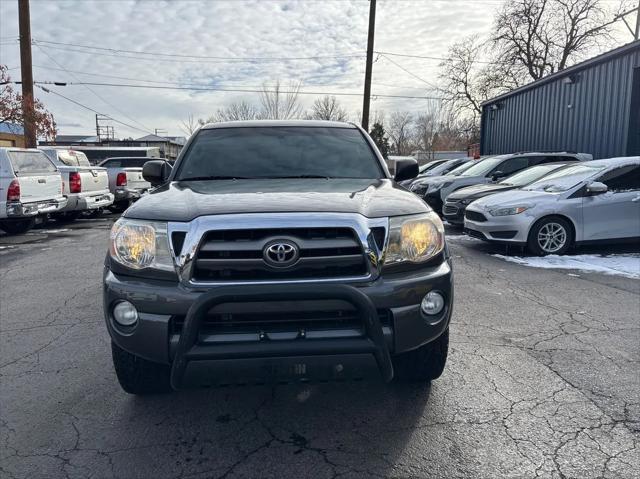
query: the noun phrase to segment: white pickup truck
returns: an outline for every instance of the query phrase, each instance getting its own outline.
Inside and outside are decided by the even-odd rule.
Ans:
[[[67,201],[62,192],[62,181],[61,176],[52,162],[43,152],[35,149],[7,148],[0,148],[0,229],[10,234],[17,234],[25,232],[37,222],[46,219],[47,214],[56,213],[66,206]]]
[[[151,188],[151,184],[145,180],[142,175],[142,166],[151,159],[147,157],[113,157],[103,161],[98,165],[107,169],[109,181],[109,188],[114,197],[114,203],[111,209],[115,212],[123,212],[130,204],[138,199]],[[152,158],[155,160],[162,160],[162,158]]]
[[[56,214],[56,218],[66,220],[73,220],[79,217],[82,213],[87,212],[97,215],[105,208],[110,206],[113,202],[114,198],[110,192],[107,171],[103,168],[96,166],[92,166],[84,153],[70,149],[50,148],[45,147],[41,150],[49,157],[62,175],[63,183],[63,193],[67,198],[68,202],[66,207],[61,212]]]

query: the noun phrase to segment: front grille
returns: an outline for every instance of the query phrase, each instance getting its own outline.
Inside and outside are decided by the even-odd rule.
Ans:
[[[454,205],[450,204],[445,204],[445,206],[443,208],[443,213],[446,215],[456,215],[458,211],[458,207]]]
[[[472,221],[481,222],[486,222],[487,218],[481,213],[474,211],[466,210],[465,214],[465,218],[468,219]]]
[[[368,269],[362,247],[354,231],[348,228],[279,228],[273,229],[217,230],[206,233],[196,256],[193,279],[198,281],[266,281],[337,278],[366,276]],[[286,240],[294,242],[299,248],[300,258],[295,265],[285,268],[275,268],[267,264],[263,258],[263,249],[269,243],[278,240]]]
[[[265,303],[251,303],[222,305],[211,310],[204,320],[199,330],[199,336],[217,334],[229,335],[238,334],[248,334],[255,335],[257,340],[261,334],[269,335],[290,332],[298,336],[310,335],[314,332],[324,331],[355,330],[364,335],[364,325],[353,307],[340,301],[327,301],[320,308],[317,302],[311,303],[299,302],[293,305],[279,302]],[[184,323],[184,316],[174,316],[171,321],[171,329],[173,334],[180,334]],[[383,326],[391,326],[391,311],[383,309],[378,311],[379,320]]]

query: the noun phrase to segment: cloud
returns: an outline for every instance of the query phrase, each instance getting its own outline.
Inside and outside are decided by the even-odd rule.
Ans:
[[[158,82],[172,82],[185,87],[195,84],[216,87],[258,89],[263,83],[302,81],[304,90],[323,92],[361,93],[363,83],[369,2],[365,0],[309,1],[250,0],[206,1],[109,1],[66,0],[54,2],[31,0],[32,36],[36,40],[105,47],[113,50],[97,52],[78,47],[48,44],[33,48],[34,75],[38,81],[142,83],[99,76],[107,75]],[[495,0],[440,0],[402,1],[378,0],[375,50],[421,55],[442,56],[453,42],[467,35],[485,35],[490,29],[494,10],[500,4]],[[124,88],[101,86],[50,87],[72,99],[142,130],[162,129],[180,135],[180,124],[189,114],[204,118],[232,101],[243,99],[258,104],[258,93],[200,92],[177,90]],[[374,65],[373,93],[414,96],[430,94],[426,85],[380,56]],[[54,114],[62,133],[92,133],[95,125],[94,114],[62,98],[37,90],[37,95]],[[11,67],[19,67],[17,39],[17,2],[0,2],[0,61]],[[429,82],[437,82],[438,61],[395,57],[394,61]],[[422,100],[376,98],[372,105],[373,111],[405,109],[418,112],[427,104]],[[209,60],[124,53],[120,50],[202,56],[257,58],[252,61]],[[339,101],[356,116],[363,100],[358,96],[342,96]],[[142,136],[146,132],[115,124],[117,136]],[[307,57],[299,60],[259,60],[265,57]],[[315,96],[302,96],[304,107],[312,105]],[[66,70],[96,74],[68,73],[60,70],[60,65]],[[17,68],[11,72],[16,79],[20,74]]]

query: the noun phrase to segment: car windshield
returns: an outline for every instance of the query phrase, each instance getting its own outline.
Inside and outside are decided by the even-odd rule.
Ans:
[[[561,164],[544,164],[531,167],[510,176],[499,182],[498,184],[522,187],[540,179],[551,172],[565,166]]]
[[[566,167],[558,171],[554,172],[531,184],[524,190],[552,192],[561,192],[566,191],[583,181],[595,175],[606,168],[603,166],[597,166],[585,164],[579,164]]]
[[[435,176],[443,174],[453,170],[460,164],[460,160],[450,160],[438,165],[434,168],[429,171],[429,174]]]
[[[91,165],[87,157],[84,153],[78,151],[68,150],[58,150],[58,159],[64,164],[68,166],[91,166]]]
[[[487,174],[502,162],[507,157],[498,156],[496,157],[486,158],[473,163],[473,164],[470,168],[463,172],[460,176],[484,176]]]
[[[245,127],[204,129],[199,132],[178,166],[176,180],[222,178],[226,179],[241,178],[369,178],[384,178],[381,166],[371,147],[357,128],[275,126],[271,127]]]
[[[459,176],[467,170],[469,169],[477,163],[474,161],[470,161],[468,162],[463,164],[455,168],[447,173],[447,175],[452,176]]]
[[[431,172],[437,169],[441,164],[445,163],[445,162],[438,160],[431,162],[421,166],[419,169],[419,173],[422,174],[427,172]]]

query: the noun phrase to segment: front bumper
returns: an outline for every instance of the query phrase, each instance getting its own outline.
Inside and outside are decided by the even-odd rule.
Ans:
[[[69,194],[67,197],[68,201],[66,207],[60,211],[64,212],[79,211],[93,210],[110,206],[114,201],[114,195],[108,192],[101,192],[96,194]]]
[[[301,364],[322,369],[323,357],[330,364],[343,364],[344,357],[354,359],[357,371],[376,364],[384,379],[391,378],[382,356],[410,351],[432,341],[442,334],[448,326],[452,310],[453,284],[450,260],[444,260],[441,264],[404,274],[385,277],[366,283],[354,283],[350,286],[335,284],[217,286],[201,290],[189,289],[177,283],[128,277],[115,274],[106,267],[104,277],[104,308],[107,327],[114,342],[123,349],[152,361],[173,365],[178,361],[186,361],[191,364],[184,366],[174,379],[174,387],[181,387],[181,377],[202,376],[203,371],[224,371],[230,363],[259,363],[259,368],[277,369],[275,364],[288,364],[295,369]],[[318,308],[328,299],[344,300],[355,305],[364,325],[363,334],[347,334],[344,330],[300,331],[297,324],[292,324],[293,334],[244,336],[236,341],[232,335],[199,334],[198,324],[212,304],[220,304],[222,300],[229,302],[230,290],[241,306],[249,302],[283,299],[292,303],[304,297],[311,301],[318,301]],[[115,324],[111,314],[113,306],[122,299],[133,303],[139,312],[139,321],[134,330],[124,330]],[[439,291],[446,298],[446,306],[439,315],[426,317],[420,310],[420,301],[430,291]],[[386,324],[380,324],[376,312],[388,310],[391,320]],[[177,318],[185,318],[182,328],[177,334],[174,326]],[[315,357],[313,364],[298,358]]]
[[[471,220],[467,214],[464,220],[464,229],[470,235],[486,241],[518,245],[526,245],[530,228],[535,220],[526,214],[526,212],[518,215],[498,216],[491,216],[488,212],[477,209],[470,206],[466,211],[482,215],[486,219],[483,221],[479,221],[480,217]]]
[[[8,218],[18,219],[22,217],[33,217],[43,214],[56,213],[66,207],[68,199],[62,196],[57,198],[36,202],[29,203],[15,202],[8,202],[6,205],[6,213]]]
[[[443,211],[443,218],[447,220],[447,222],[453,225],[460,226],[464,225],[465,216],[465,212],[467,205],[460,202],[447,200],[444,204],[442,211]]]

